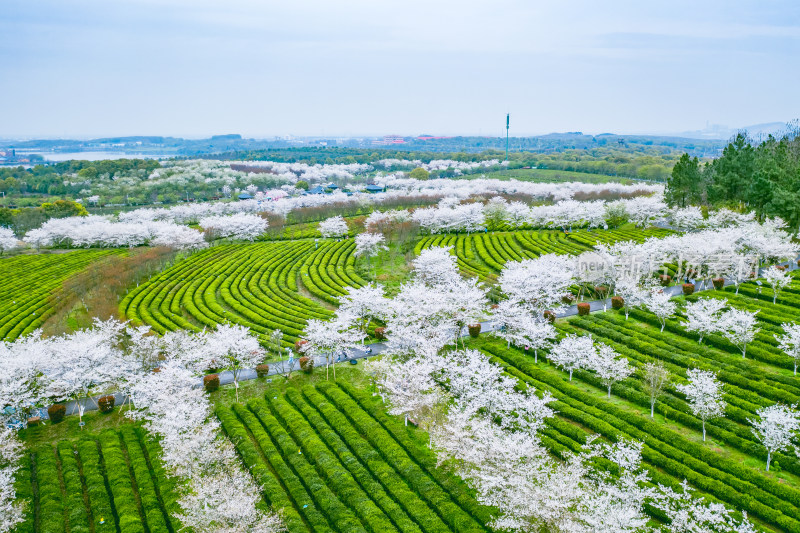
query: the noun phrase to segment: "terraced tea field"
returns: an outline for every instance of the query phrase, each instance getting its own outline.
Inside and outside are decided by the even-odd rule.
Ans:
[[[407,533],[484,532],[492,510],[478,504],[461,481],[436,467],[436,458],[410,427],[403,427],[402,420],[386,415],[380,403],[368,393],[346,382],[324,382],[288,390],[285,394],[271,393],[242,405],[217,408],[217,416],[262,490],[266,500],[282,513],[289,532],[402,532]]]
[[[173,532],[181,530],[181,524],[172,517],[177,510],[175,487],[159,463],[160,448],[142,429],[124,424],[120,430],[107,430],[95,435],[86,435],[75,441],[63,440],[56,443],[38,445],[27,454],[17,475],[16,487],[18,496],[27,499],[30,503],[26,511],[26,520],[17,526],[16,533],[115,533],[140,533]]]
[[[354,271],[354,241],[350,239],[342,242],[305,240],[215,246],[197,253],[165,270],[129,293],[120,304],[121,314],[139,324],[146,324],[160,333],[181,328],[196,330],[228,322],[244,325],[263,335],[275,329],[283,330],[285,346],[291,346],[301,333],[310,318],[328,319],[332,313],[324,304],[335,305],[347,286],[359,287],[366,283]]]
[[[757,409],[777,403],[792,404],[800,401],[800,381],[792,375],[792,361],[779,350],[773,334],[782,332],[780,323],[800,318],[800,308],[779,303],[773,306],[768,290],[755,299],[742,295],[756,291],[756,284],[745,284],[737,297],[730,291],[709,291],[687,297],[727,297],[734,307],[761,310],[758,316],[761,331],[748,347],[747,359],[742,359],[741,351],[720,335],[709,335],[699,345],[696,334],[687,332],[681,325],[682,316],[669,320],[663,334],[655,316],[644,310],[634,310],[628,320],[619,312],[598,313],[557,322],[559,333],[591,334],[595,341],[608,344],[639,368],[650,361],[662,361],[677,382],[685,382],[687,368],[697,367],[714,371],[724,384],[725,416],[707,422],[708,442],[702,443],[701,420],[691,413],[684,396],[671,387],[656,406],[656,418],[650,419],[649,399],[637,374],[614,386],[611,400],[607,399],[604,386],[593,372],[577,371],[571,383],[568,376],[548,363],[541,353],[538,366],[529,354],[488,338],[472,341],[472,345],[491,355],[514,376],[540,390],[550,391],[557,400],[553,406],[558,413],[548,424],[545,442],[552,451],[577,450],[589,433],[596,433],[607,440],[630,438],[644,442],[643,456],[654,480],[673,486],[685,479],[705,495],[745,511],[763,525],[785,531],[800,531],[800,459],[792,452],[772,456],[779,464],[779,469],[765,472],[766,451],[750,431]],[[786,290],[798,295],[800,282],[794,281]]]
[[[0,259],[0,325],[0,340],[12,341],[39,328],[54,311],[50,303],[50,297],[60,289],[65,279],[85,268],[91,263],[115,254],[126,253],[119,250],[76,250],[63,253],[39,254],[25,254]]]
[[[459,268],[464,275],[476,276],[485,281],[493,280],[507,262],[533,258],[550,253],[575,255],[592,250],[597,243],[612,243],[622,241],[632,241],[641,242],[650,237],[663,237],[671,233],[668,229],[651,228],[646,230],[631,229],[580,231],[569,233],[555,230],[519,231],[498,231],[487,233],[448,235],[432,235],[421,238],[415,249],[417,254],[423,249],[436,246],[452,246],[457,257]]]

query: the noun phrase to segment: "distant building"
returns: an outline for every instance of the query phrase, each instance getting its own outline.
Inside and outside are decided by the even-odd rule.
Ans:
[[[378,145],[382,145],[403,144],[406,142],[403,136],[395,135],[386,135],[379,139],[373,140],[371,144]]]
[[[333,183],[330,183],[324,188],[328,189],[335,190],[339,189],[339,186]]]
[[[323,194],[325,193],[324,189],[320,186],[316,186],[312,188],[303,193],[304,195],[315,194]]]
[[[253,196],[246,192],[243,192],[238,195],[238,199],[241,200],[249,200],[253,198]]]
[[[374,184],[368,184],[365,188],[366,191],[370,193],[376,193],[383,192],[385,191],[384,187],[379,186]]]

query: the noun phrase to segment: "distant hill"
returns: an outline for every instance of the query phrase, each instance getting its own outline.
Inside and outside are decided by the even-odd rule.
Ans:
[[[741,131],[746,131],[751,138],[758,139],[772,135],[778,137],[789,130],[789,124],[785,122],[771,122],[752,125],[739,128],[733,128],[721,125],[711,125],[704,129],[677,133],[676,136],[688,138],[716,140],[727,140],[734,136]]]

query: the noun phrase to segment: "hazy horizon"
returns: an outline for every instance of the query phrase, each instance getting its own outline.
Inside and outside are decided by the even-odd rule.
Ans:
[[[180,0],[120,0],[111,4],[94,0],[28,2],[8,0],[0,20],[0,94],[3,104],[0,138],[91,138],[111,136],[156,135],[197,138],[234,132],[248,138],[268,138],[280,135],[331,137],[426,134],[503,136],[505,112],[512,113],[511,135],[518,137],[568,131],[628,134],[672,134],[718,124],[736,128],[800,117],[800,105],[795,95],[800,76],[796,58],[800,50],[800,6],[785,0],[764,5],[739,2],[668,2],[546,3],[517,0],[442,2],[348,2],[344,5],[313,0],[298,4],[236,0],[224,3]]]

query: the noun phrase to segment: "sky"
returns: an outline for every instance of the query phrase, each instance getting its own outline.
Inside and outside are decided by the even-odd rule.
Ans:
[[[662,133],[701,129],[712,123],[735,127],[800,118],[800,3],[795,0],[758,2],[734,0],[605,1],[475,0],[223,0],[3,0],[0,10],[0,137],[43,137],[80,138],[113,135],[169,135],[195,138],[230,133],[259,138],[283,135],[339,137],[369,135],[504,135],[505,113],[511,113],[511,136],[568,131],[630,133]]]

